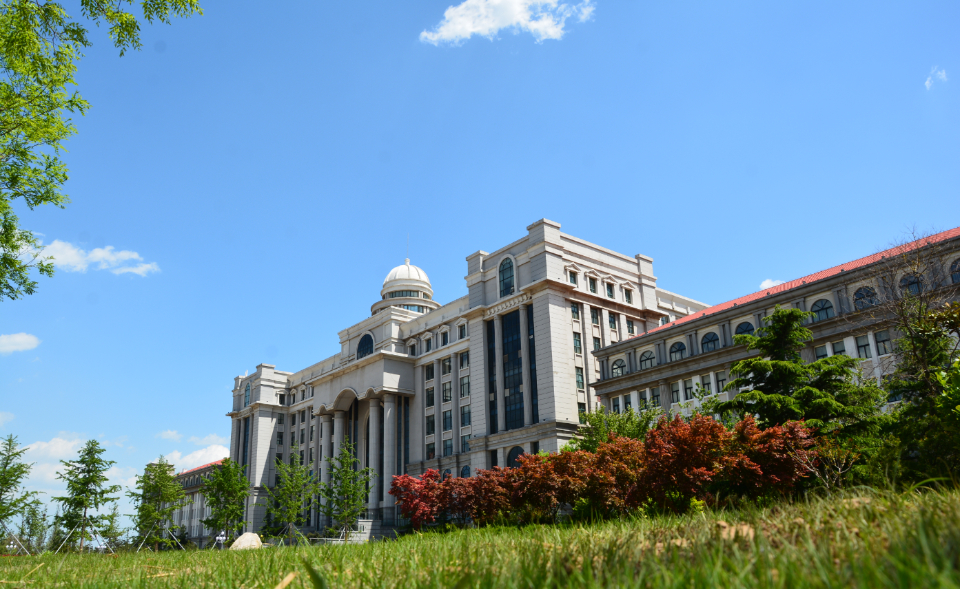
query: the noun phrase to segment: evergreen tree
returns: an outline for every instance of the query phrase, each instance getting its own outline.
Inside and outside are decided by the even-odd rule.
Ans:
[[[50,531],[50,535],[46,549],[51,552],[56,552],[63,544],[66,539],[66,534],[61,523],[61,514],[58,506],[52,520],[52,527]]]
[[[65,470],[57,473],[57,478],[66,482],[67,495],[53,498],[63,506],[62,524],[70,530],[76,528],[79,533],[79,548],[82,553],[85,540],[89,539],[87,530],[90,525],[100,528],[103,522],[103,516],[89,513],[118,499],[110,495],[120,491],[120,485],[107,485],[108,479],[105,472],[116,462],[103,459],[101,455],[105,452],[96,439],[87,442],[81,450],[77,460],[60,461]]]
[[[276,486],[267,488],[268,497],[266,503],[262,504],[278,523],[283,524],[288,533],[288,540],[292,545],[295,532],[294,527],[306,523],[311,507],[316,504],[316,497],[320,488],[320,483],[312,472],[313,464],[307,465],[300,463],[299,458],[298,446],[294,445],[291,452],[291,464],[286,464],[279,460],[276,461],[278,479]]]
[[[110,512],[104,515],[103,520],[103,526],[99,531],[100,535],[109,546],[114,550],[120,547],[127,530],[121,526],[121,516],[118,505],[114,504]]]
[[[26,451],[26,447],[20,447],[15,436],[10,433],[0,444],[0,524],[7,521],[18,515],[22,515],[25,509],[33,500],[36,494],[35,492],[27,492],[23,490],[23,484],[30,472],[32,465],[23,461],[23,456]]]
[[[724,391],[736,391],[743,387],[750,388],[729,401],[716,404],[715,410],[721,414],[731,412],[741,415],[754,414],[762,428],[797,420],[804,420],[820,434],[835,432],[845,438],[877,435],[884,419],[881,412],[886,394],[870,379],[863,379],[859,373],[860,360],[843,355],[835,355],[808,363],[802,361],[800,351],[812,337],[812,332],[803,325],[806,318],[814,314],[796,309],[785,309],[777,306],[773,313],[764,319],[765,325],[754,334],[737,334],[734,341],[759,355],[733,363],[730,374],[737,377],[726,385]]]
[[[596,452],[600,444],[608,442],[610,434],[622,437],[641,440],[645,439],[647,433],[659,420],[664,413],[660,407],[649,407],[642,401],[640,411],[634,411],[632,407],[621,413],[609,413],[601,404],[595,412],[581,414],[586,427],[581,428],[579,432],[580,437],[572,440],[565,445],[563,449],[572,451],[581,450]]]
[[[18,531],[18,536],[21,542],[33,553],[38,553],[43,551],[46,543],[48,528],[47,510],[39,500],[33,500],[24,508]]]
[[[370,485],[374,472],[371,468],[359,468],[360,462],[354,455],[353,444],[345,440],[340,445],[339,455],[332,460],[328,458],[329,484],[320,485],[319,493],[321,500],[319,511],[334,522],[338,532],[347,533],[354,528],[365,509]]]
[[[187,503],[183,489],[177,481],[173,472],[173,467],[162,455],[156,463],[148,464],[143,476],[137,476],[136,490],[127,493],[135,504],[134,525],[141,542],[153,546],[155,551],[159,551],[161,545],[172,546],[176,543],[165,533],[166,529],[172,527],[172,513]]]
[[[210,509],[210,517],[200,520],[203,525],[218,535],[222,530],[231,536],[248,522],[243,520],[246,502],[249,492],[249,484],[245,475],[246,468],[226,457],[219,467],[202,480],[200,491],[205,498],[205,503]]]

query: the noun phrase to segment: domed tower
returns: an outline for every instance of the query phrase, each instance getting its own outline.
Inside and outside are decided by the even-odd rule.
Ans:
[[[405,264],[394,268],[390,271],[385,280],[381,291],[382,299],[371,306],[372,315],[392,306],[409,310],[420,313],[425,313],[441,306],[433,300],[433,291],[428,277],[422,269],[410,264],[410,260],[406,259]]]

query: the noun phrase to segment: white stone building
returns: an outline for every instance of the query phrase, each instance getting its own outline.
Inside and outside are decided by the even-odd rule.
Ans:
[[[186,503],[171,514],[172,524],[182,529],[187,538],[201,548],[207,546],[217,534],[219,530],[212,530],[205,527],[200,520],[210,518],[211,512],[200,489],[203,480],[222,464],[222,459],[195,468],[183,471],[176,475],[176,480],[184,490]]]
[[[597,400],[591,384],[599,378],[599,364],[592,352],[706,308],[705,304],[658,288],[651,258],[643,255],[626,256],[561,232],[559,223],[541,219],[527,228],[527,235],[490,253],[480,250],[466,257],[466,295],[444,304],[436,303],[426,272],[408,262],[390,271],[368,317],[338,332],[341,352],[292,373],[261,363],[253,374],[234,378],[230,457],[246,467],[252,488],[247,511],[248,530],[259,530],[266,513],[259,505],[276,478],[275,461],[300,459],[317,465],[322,480],[327,481],[326,457],[337,454],[342,440],[354,440],[358,459],[378,473],[369,496],[368,518],[394,521],[394,498],[387,494],[394,474],[419,474],[430,468],[456,476],[469,476],[478,469],[510,465],[521,452],[555,451],[577,432],[580,412],[592,410]],[[322,524],[313,512],[310,527]],[[290,456],[295,442],[302,456]]]

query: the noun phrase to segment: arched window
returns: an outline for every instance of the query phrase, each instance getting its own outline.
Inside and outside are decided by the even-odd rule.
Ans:
[[[469,478],[471,474],[469,466],[463,466],[460,471],[460,477],[463,478]]]
[[[735,333],[736,335],[747,334],[752,335],[755,330],[753,324],[749,322],[741,322],[736,328]]]
[[[901,278],[900,285],[901,290],[904,294],[908,294],[912,296],[917,296],[923,291],[923,285],[920,277],[914,274],[910,274]]]
[[[514,292],[514,271],[512,259],[506,258],[500,263],[499,272],[500,296],[501,298],[511,294]]]
[[[655,358],[654,354],[649,351],[643,352],[639,358],[639,366],[641,370],[644,369],[651,368],[654,366]]]
[[[951,275],[953,284],[960,284],[960,259],[953,262],[950,268]]]
[[[244,399],[244,407],[248,406],[250,403],[250,385],[251,384],[247,383],[245,388]]]
[[[452,474],[451,469],[445,469],[442,474],[441,479],[441,481],[445,480],[449,477],[450,478],[452,478]]]
[[[877,294],[874,288],[870,287],[861,287],[854,293],[854,306],[856,310],[863,310],[878,304]]]
[[[617,359],[619,360],[614,361],[611,367],[611,372],[613,377],[617,377],[625,375],[626,367],[625,362],[621,359]]]
[[[680,342],[678,342],[673,344],[670,348],[669,352],[670,360],[674,361],[683,359],[686,349],[686,345]]]
[[[710,352],[715,350],[719,348],[720,344],[720,340],[716,333],[711,332],[706,334],[705,334],[701,341],[701,349],[703,353]]]
[[[825,299],[820,299],[813,303],[811,310],[815,315],[813,321],[815,322],[825,320],[834,317],[834,309],[832,303]]]
[[[509,452],[507,458],[507,468],[515,468],[519,466],[518,459],[524,452],[521,446],[514,446]]]
[[[356,358],[360,359],[373,353],[373,339],[370,334],[366,334],[360,338],[357,350]]]

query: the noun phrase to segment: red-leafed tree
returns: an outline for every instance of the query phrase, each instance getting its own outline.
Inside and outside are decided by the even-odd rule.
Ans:
[[[646,448],[643,441],[625,437],[616,437],[611,433],[608,441],[599,445],[589,468],[585,496],[589,501],[591,510],[597,515],[612,516],[624,513],[641,505],[646,496],[640,485],[645,467]]]
[[[389,493],[395,497],[402,516],[410,520],[414,528],[420,530],[424,524],[434,523],[441,506],[439,500],[440,492],[439,474],[437,470],[429,469],[419,478],[405,474],[394,477]]]
[[[494,467],[489,470],[478,469],[476,477],[472,480],[474,496],[471,516],[474,522],[479,525],[484,525],[496,522],[503,516],[509,515],[511,511],[515,475],[510,471],[517,470],[498,467]]]
[[[796,483],[807,474],[802,464],[810,461],[814,455],[812,433],[802,422],[789,422],[783,425],[760,430],[752,416],[748,415],[737,423],[728,441],[724,459],[723,480],[718,487],[732,493],[753,497],[770,494],[784,494],[792,491]]]
[[[475,508],[476,496],[474,483],[476,479],[472,478],[454,477],[448,474],[440,484],[437,496],[438,506],[437,518],[441,520],[451,520],[461,523],[465,523],[471,518]]]

